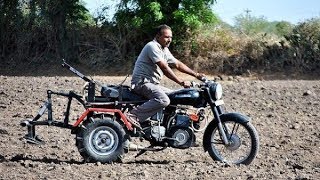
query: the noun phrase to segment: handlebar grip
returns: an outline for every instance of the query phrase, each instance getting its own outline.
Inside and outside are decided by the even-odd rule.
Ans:
[[[201,77],[200,81],[201,80],[203,82],[207,82],[208,80],[205,76]]]

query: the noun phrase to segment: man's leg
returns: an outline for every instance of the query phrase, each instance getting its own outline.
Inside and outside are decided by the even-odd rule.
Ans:
[[[147,83],[140,85],[136,86],[134,90],[135,92],[148,98],[150,100],[145,103],[130,111],[132,112],[129,113],[136,115],[140,122],[144,121],[148,118],[155,114],[164,107],[168,106],[170,104],[170,100],[168,96],[166,94],[166,90],[162,86],[153,84],[151,83]]]

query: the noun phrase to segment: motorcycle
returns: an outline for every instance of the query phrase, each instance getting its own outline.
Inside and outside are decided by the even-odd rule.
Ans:
[[[196,133],[204,131],[202,143],[204,151],[209,153],[212,159],[230,164],[243,164],[248,165],[254,160],[258,152],[259,146],[259,139],[257,131],[250,121],[249,116],[234,112],[229,113],[224,110],[224,102],[222,98],[222,87],[220,83],[203,78],[201,83],[192,82],[192,87],[178,90],[168,94],[171,104],[154,115],[141,124],[142,129],[138,129],[128,121],[124,113],[147,101],[146,99],[132,92],[130,87],[122,84],[116,85],[104,85],[84,75],[63,60],[62,66],[68,69],[86,82],[83,91],[83,96],[71,91],[67,93],[47,90],[47,100],[34,118],[21,121],[20,125],[27,128],[27,133],[24,137],[28,143],[39,144],[45,143],[36,134],[35,127],[39,125],[53,126],[70,129],[72,134],[75,134],[76,145],[80,154],[83,158],[85,162],[99,162],[103,163],[120,162],[125,153],[131,152],[130,145],[131,138],[138,138],[142,141],[148,141],[150,146],[135,146],[134,149],[138,151],[136,157],[148,151],[161,151],[169,147],[179,149],[185,149],[195,146],[196,140]],[[52,95],[62,96],[68,98],[64,120],[54,120],[52,109]],[[83,106],[85,110],[79,118],[72,125],[69,121],[71,102],[74,98]],[[47,112],[48,118],[44,120],[38,120]],[[100,94],[96,92],[96,89],[100,90]],[[100,89],[96,88],[100,85]]]

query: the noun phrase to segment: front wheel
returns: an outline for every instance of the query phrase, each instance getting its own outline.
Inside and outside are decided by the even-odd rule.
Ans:
[[[225,119],[227,120],[222,120],[223,128],[227,136],[229,142],[228,144],[224,144],[220,135],[219,130],[217,123],[213,123],[208,126],[203,141],[205,149],[213,159],[225,162],[231,164],[245,164],[247,165],[251,163],[256,156],[258,152],[259,146],[259,140],[257,131],[251,123],[247,121],[234,121],[231,119]]]
[[[123,129],[119,123],[110,119],[103,119],[88,123],[84,126],[76,136],[76,144],[81,155],[84,158],[85,162],[95,162],[110,163],[119,160],[124,152],[123,145],[123,141],[125,133]]]

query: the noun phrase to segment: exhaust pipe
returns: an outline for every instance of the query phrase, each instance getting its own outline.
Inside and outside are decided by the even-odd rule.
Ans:
[[[139,151],[145,149],[145,147],[131,143],[129,143],[129,147],[126,148],[130,151]]]
[[[138,145],[133,143],[128,140],[127,139],[124,143],[124,148],[128,150],[129,151],[139,151],[145,149],[145,147]]]

